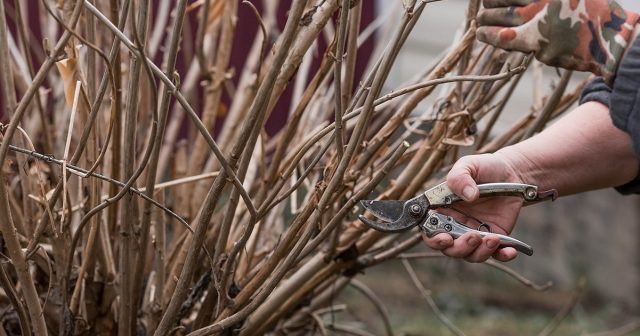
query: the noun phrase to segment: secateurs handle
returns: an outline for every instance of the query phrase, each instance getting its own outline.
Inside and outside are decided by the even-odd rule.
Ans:
[[[532,203],[548,199],[555,199],[557,194],[555,190],[539,193],[537,187],[533,185],[518,183],[486,183],[478,185],[480,197],[511,196],[518,196],[523,198],[526,203]],[[459,196],[452,192],[445,182],[423,193],[430,202],[430,208],[445,207],[454,203],[462,200]]]
[[[484,231],[476,230],[466,226],[454,220],[452,217],[430,211],[427,219],[419,226],[429,238],[439,233],[448,233],[455,239],[468,232],[474,232],[483,237],[490,235],[495,235],[499,237],[500,243],[500,247],[512,247],[520,252],[530,256],[533,254],[533,250],[531,246],[514,238],[507,236]]]

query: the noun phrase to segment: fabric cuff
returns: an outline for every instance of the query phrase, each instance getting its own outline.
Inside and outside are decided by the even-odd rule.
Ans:
[[[632,140],[633,149],[639,159],[640,157],[640,38],[637,38],[629,48],[618,69],[612,88],[607,85],[602,77],[598,77],[589,82],[581,94],[579,103],[582,104],[595,101],[609,107],[611,119],[615,126],[629,134]],[[640,173],[637,178],[621,186],[614,188],[622,194],[636,194],[640,193]]]
[[[620,115],[622,111],[616,111],[616,114],[610,107],[612,89],[607,85],[602,77],[596,77],[588,83],[582,91],[579,103],[581,105],[588,102],[598,102],[610,108],[610,112],[612,119],[617,118],[619,123],[614,122],[615,126],[621,129],[619,121],[622,119]],[[624,195],[635,194],[640,193],[640,173],[637,178],[621,186],[615,187],[615,190]],[[622,129],[626,132],[629,132],[625,129]]]
[[[628,49],[627,53],[619,66],[610,96],[610,112],[614,125],[627,133],[631,136],[635,153],[640,157],[640,99],[638,99],[640,92],[640,39],[636,38],[632,45]]]
[[[610,114],[614,125],[629,134],[632,140],[633,150],[640,159],[640,54],[640,38],[637,38],[629,48],[618,69],[609,98]],[[617,191],[623,194],[636,194],[640,193],[640,174],[634,180],[622,186],[616,187]]]
[[[609,108],[610,104],[611,88],[607,85],[602,77],[596,77],[588,83],[585,87],[582,92],[579,100],[579,104],[581,105],[588,102],[593,102],[593,101],[601,103]]]

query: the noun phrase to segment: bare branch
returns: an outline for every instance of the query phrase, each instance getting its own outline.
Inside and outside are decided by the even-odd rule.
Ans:
[[[556,328],[557,328],[573,309],[586,289],[586,279],[581,278],[578,283],[571,298],[567,301],[545,328],[537,336],[546,336],[551,335]]]
[[[388,336],[393,336],[393,331],[391,325],[389,316],[387,311],[381,299],[376,295],[374,291],[367,287],[365,284],[354,278],[355,279],[351,279],[350,284],[369,299],[374,305],[376,309],[380,314],[382,318],[382,321],[385,327],[386,332]]]
[[[462,331],[451,322],[442,312],[436,304],[432,297],[431,292],[425,289],[418,277],[413,268],[407,259],[402,259],[402,263],[409,274],[412,281],[420,293],[427,302],[431,309],[439,320],[453,333],[456,335],[465,335]]]

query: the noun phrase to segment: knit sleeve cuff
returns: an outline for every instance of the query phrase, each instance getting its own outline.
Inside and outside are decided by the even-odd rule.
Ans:
[[[640,39],[636,38],[619,66],[610,96],[610,113],[614,125],[629,134],[632,140],[633,149],[639,159],[640,157]],[[616,188],[621,194],[636,194],[640,193],[640,174],[635,180]]]
[[[614,125],[620,129],[628,133],[632,139],[633,148],[637,156],[640,157],[640,54],[640,39],[636,39],[629,48],[618,69],[610,96],[610,113]]]
[[[581,94],[580,101],[580,105],[589,102],[598,102],[608,107],[613,124],[618,128],[629,134],[632,140],[633,150],[640,159],[640,38],[637,38],[630,47],[627,52],[618,69],[614,83],[612,88],[607,85],[602,77],[598,77],[589,82]],[[624,194],[640,194],[640,173],[637,178],[630,182],[615,188],[618,192]]]
[[[596,77],[587,84],[583,90],[580,97],[579,104],[581,105],[588,102],[598,102],[608,107],[610,107],[611,88],[607,85],[602,77]]]

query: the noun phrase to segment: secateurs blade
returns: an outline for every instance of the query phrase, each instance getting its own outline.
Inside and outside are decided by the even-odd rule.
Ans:
[[[469,227],[458,222],[451,217],[433,211],[434,209],[450,207],[454,203],[461,201],[460,197],[453,193],[445,183],[442,183],[407,201],[391,200],[365,200],[361,201],[362,206],[382,222],[373,221],[361,215],[359,219],[373,229],[384,232],[401,232],[418,225],[429,238],[439,233],[450,233],[454,239],[467,232],[475,232],[482,236],[493,234],[489,231],[479,231],[480,228],[491,229],[487,223],[481,223],[477,230]],[[549,199],[554,200],[558,193],[554,190],[539,193],[537,187],[533,185],[517,183],[489,183],[478,185],[480,197],[511,196],[520,197],[527,203],[533,203]],[[496,234],[500,238],[501,247],[513,247],[517,250],[528,255],[532,255],[533,251],[529,245],[508,236]]]

